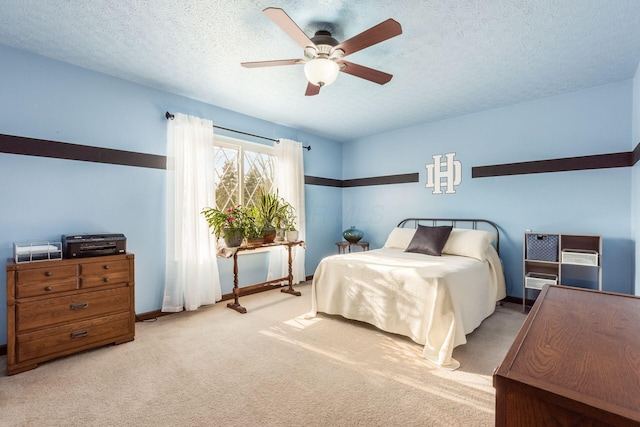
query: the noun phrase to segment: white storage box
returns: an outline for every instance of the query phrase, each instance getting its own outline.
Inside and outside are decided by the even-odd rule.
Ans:
[[[14,259],[16,263],[22,263],[39,261],[60,260],[62,259],[62,242],[34,241],[33,242],[19,243],[14,242],[13,246],[14,248]]]
[[[584,265],[593,266],[598,266],[598,252],[591,250],[567,249],[563,249],[561,256],[561,263],[566,264]]]
[[[541,289],[545,284],[556,285],[557,283],[557,275],[548,274],[540,273],[530,272],[525,275],[525,287],[532,289]]]

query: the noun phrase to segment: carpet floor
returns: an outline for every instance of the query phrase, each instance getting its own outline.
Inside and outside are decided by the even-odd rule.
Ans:
[[[421,426],[490,426],[494,424],[495,393],[492,384],[492,374],[506,353],[525,318],[518,305],[508,303],[500,307],[475,331],[467,336],[468,343],[455,349],[454,356],[462,365],[457,371],[449,371],[433,366],[421,357],[422,347],[407,338],[382,332],[373,327],[337,316],[321,315],[307,320],[304,315],[310,310],[310,282],[296,286],[303,296],[296,297],[274,290],[240,298],[248,313],[243,315],[227,308],[224,303],[137,323],[135,341],[116,346],[108,346],[43,363],[36,369],[12,376],[6,376],[6,356],[0,357],[0,425],[5,426]]]

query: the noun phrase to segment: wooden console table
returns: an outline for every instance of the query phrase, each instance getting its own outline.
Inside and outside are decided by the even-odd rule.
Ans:
[[[304,241],[299,241],[289,242],[284,241],[280,242],[266,243],[261,244],[241,246],[236,248],[229,248],[228,251],[233,251],[233,260],[234,286],[233,288],[234,302],[227,304],[227,307],[235,310],[240,313],[244,314],[247,312],[246,308],[240,305],[239,298],[242,294],[246,294],[266,285],[282,282],[286,280],[289,285],[285,288],[281,289],[281,292],[290,294],[296,296],[301,296],[300,292],[293,289],[292,256],[291,247],[299,245],[304,247]],[[239,288],[238,283],[238,265],[237,258],[239,252],[255,250],[261,248],[276,247],[281,246],[286,247],[288,254],[288,275],[284,277],[263,282]]]
[[[503,362],[495,371],[493,380],[496,391],[496,426],[640,426],[640,297],[553,285],[545,285]]]

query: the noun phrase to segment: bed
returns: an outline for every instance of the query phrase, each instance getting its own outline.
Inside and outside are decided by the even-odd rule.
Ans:
[[[502,265],[499,256],[499,230],[495,224],[487,220],[468,219],[409,218],[402,221],[390,232],[383,247],[374,250],[329,256],[322,259],[313,275],[311,316],[316,316],[319,312],[368,323],[384,331],[409,337],[418,344],[424,345],[423,356],[434,364],[447,369],[456,369],[461,365],[452,356],[454,347],[467,343],[466,336],[478,327],[482,321],[494,312],[498,301],[507,297]]]

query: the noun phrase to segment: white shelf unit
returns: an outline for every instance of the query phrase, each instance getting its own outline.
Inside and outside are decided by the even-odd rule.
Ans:
[[[523,246],[523,313],[526,309],[527,291],[532,290],[537,293],[546,283],[598,290],[602,291],[602,238],[598,235],[530,232],[525,232]],[[527,244],[533,239],[540,239],[544,240],[548,237],[549,246],[546,251],[540,251],[533,245]],[[553,251],[553,257],[547,256]]]

